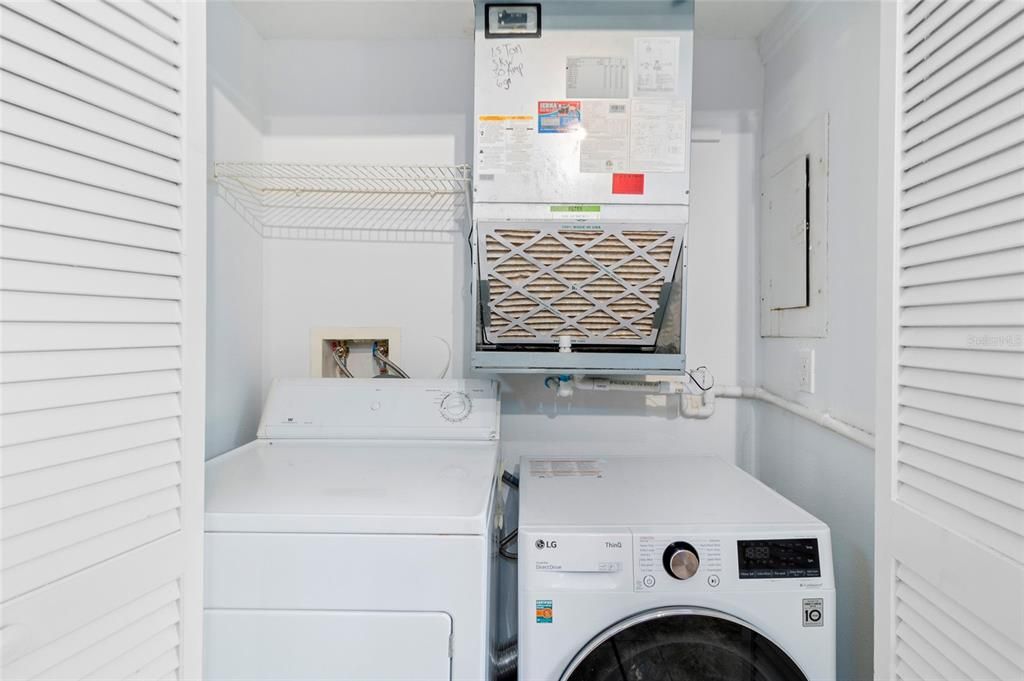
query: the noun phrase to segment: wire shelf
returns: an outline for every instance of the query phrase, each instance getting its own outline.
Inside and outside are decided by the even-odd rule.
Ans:
[[[213,166],[221,197],[262,237],[286,239],[400,241],[451,241],[454,235],[464,233],[471,216],[471,174],[469,166],[400,166],[230,162],[218,162]]]

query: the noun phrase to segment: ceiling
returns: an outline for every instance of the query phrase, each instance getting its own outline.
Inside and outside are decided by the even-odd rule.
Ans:
[[[320,39],[324,40],[444,37],[469,37],[473,35],[474,13],[471,0],[234,0],[241,12],[265,39]]]
[[[723,39],[751,39],[756,38],[773,23],[787,5],[791,4],[790,0],[698,0],[696,4],[695,27],[698,36]]]
[[[241,12],[265,39],[319,39],[323,40],[443,37],[470,37],[473,31],[473,3],[469,0],[233,0]],[[755,38],[768,27],[788,4],[790,0],[697,0],[695,23],[698,37],[741,39]]]

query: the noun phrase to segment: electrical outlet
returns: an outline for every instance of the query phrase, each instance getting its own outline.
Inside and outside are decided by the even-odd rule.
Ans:
[[[801,392],[811,393],[815,393],[815,357],[813,349],[801,349],[799,353],[799,388]]]

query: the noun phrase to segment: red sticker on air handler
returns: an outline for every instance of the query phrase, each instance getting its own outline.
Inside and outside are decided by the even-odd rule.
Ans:
[[[623,195],[644,195],[645,175],[636,173],[614,173],[612,176],[612,193]]]

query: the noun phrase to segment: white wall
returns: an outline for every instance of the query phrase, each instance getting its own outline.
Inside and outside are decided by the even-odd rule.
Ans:
[[[757,381],[769,390],[873,431],[874,395],[875,257],[878,39],[879,5],[869,2],[795,3],[760,39],[765,64],[763,150],[769,153],[824,113],[829,113],[828,262],[829,301],[828,336],[822,339],[759,339],[756,350]],[[873,452],[767,405],[758,405],[756,419],[757,445],[754,468],[760,478],[831,525],[838,587],[838,678],[853,681],[872,677]],[[816,391],[814,395],[798,392],[798,353],[802,347],[816,350]]]
[[[472,96],[472,39],[339,41],[274,40],[266,42],[264,118],[264,152],[266,160],[375,164],[448,165],[467,162]],[[414,377],[438,377],[448,362],[447,345],[452,347],[453,363],[450,375],[462,375],[463,313],[458,303],[466,255],[463,239],[452,237],[432,243],[413,242],[396,231],[380,235],[382,240],[327,242],[267,240],[265,244],[264,291],[265,385],[275,378],[308,375],[310,329],[321,327],[381,326],[400,327],[402,352],[397,361]]]
[[[217,186],[211,182],[209,186],[208,221],[207,402],[206,449],[209,458],[252,439],[257,426],[262,403],[262,239],[225,203],[217,198]],[[262,39],[239,14],[231,2],[213,2],[208,5],[208,131],[208,156],[210,162],[260,160],[262,144],[262,92],[259,69],[253,67],[261,63]]]

